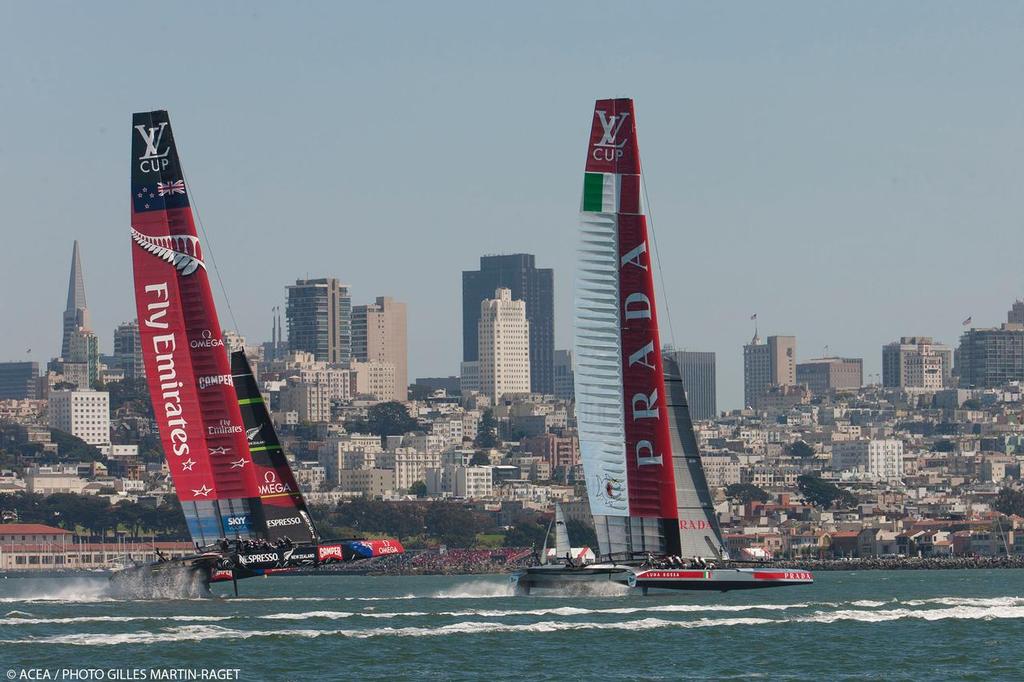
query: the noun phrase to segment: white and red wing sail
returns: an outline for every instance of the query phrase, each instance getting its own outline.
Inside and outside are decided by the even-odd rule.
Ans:
[[[701,546],[700,556],[717,556],[721,543],[708,493],[681,384],[671,397],[666,389],[666,372],[659,332],[654,287],[652,253],[645,210],[634,106],[631,99],[598,100],[593,115],[585,169],[575,303],[576,406],[581,450],[589,498],[602,554],[675,554]],[[683,441],[694,443],[692,451],[683,447]]]

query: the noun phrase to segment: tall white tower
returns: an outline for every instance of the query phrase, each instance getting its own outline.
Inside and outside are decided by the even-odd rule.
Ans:
[[[530,326],[526,316],[526,302],[521,300],[512,300],[510,289],[500,288],[495,291],[495,298],[481,301],[481,312],[478,327],[479,357],[479,386],[481,393],[489,396],[495,403],[505,394],[530,392],[530,353],[529,336]]]

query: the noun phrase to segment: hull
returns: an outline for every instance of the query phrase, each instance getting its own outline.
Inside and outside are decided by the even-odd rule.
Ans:
[[[135,598],[181,598],[210,595],[209,584],[221,556],[215,553],[203,553],[184,558],[127,567],[111,574],[109,580],[112,591],[121,596]]]
[[[754,589],[813,584],[813,575],[807,571],[765,568],[716,568],[712,569],[643,569],[631,572],[627,583],[632,587],[641,588],[645,592],[651,588],[682,590],[703,590],[724,591],[746,589]]]
[[[570,568],[563,566],[535,566],[513,574],[511,580],[516,594],[525,595],[536,589],[554,589],[611,582],[641,590],[646,594],[649,589],[663,589],[697,591],[725,591],[747,589],[758,589],[813,584],[813,575],[807,571],[787,569],[759,568],[665,569],[654,569],[632,566],[606,564],[577,568]]]
[[[609,584],[626,585],[631,574],[629,567],[622,565],[599,564],[576,568],[570,568],[563,565],[551,565],[533,566],[513,574],[510,579],[516,594],[521,595],[529,594],[534,589],[562,589],[577,586],[589,586],[599,584]]]

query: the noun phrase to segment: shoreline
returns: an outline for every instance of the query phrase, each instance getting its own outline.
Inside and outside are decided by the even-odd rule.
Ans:
[[[758,568],[789,568],[816,572],[841,571],[896,570],[973,570],[996,569],[1024,569],[1024,556],[1005,557],[895,558],[867,558],[812,560],[807,561],[785,560],[738,564],[724,564],[719,567]],[[506,575],[526,567],[517,565],[493,564],[476,566],[471,569],[453,570],[409,570],[404,568],[390,569],[368,566],[296,570],[277,575],[286,576],[356,576],[381,577]],[[0,579],[49,578],[93,578],[108,577],[112,572],[82,571],[25,570],[0,572]]]

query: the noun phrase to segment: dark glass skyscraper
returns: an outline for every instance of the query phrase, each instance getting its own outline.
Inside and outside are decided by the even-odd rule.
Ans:
[[[526,301],[526,318],[529,323],[531,392],[551,394],[554,390],[553,358],[554,354],[553,269],[535,267],[535,257],[531,254],[511,254],[507,255],[481,257],[479,271],[463,271],[463,361],[479,361],[478,332],[481,300],[493,298],[496,288],[509,288],[513,299]]]
[[[717,415],[716,386],[716,365],[714,352],[682,351],[672,351],[679,367],[682,382],[687,395],[692,418],[700,420],[714,419]]]
[[[294,285],[287,285],[288,297],[286,312],[289,349],[312,352],[316,360],[330,363],[347,364],[352,356],[351,321],[351,298],[348,285],[340,284],[336,278],[298,279]]]
[[[18,400],[39,398],[39,363],[27,361],[25,362],[0,362],[0,399],[11,399]]]

